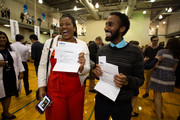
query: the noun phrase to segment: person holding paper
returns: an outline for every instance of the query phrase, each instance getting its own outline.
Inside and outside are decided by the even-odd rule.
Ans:
[[[76,119],[79,120],[83,120],[84,97],[84,87],[83,83],[87,76],[90,69],[89,58],[89,51],[87,46],[86,43],[76,38],[77,36],[77,29],[76,25],[75,20],[70,14],[63,14],[61,18],[60,19],[60,33],[61,35],[56,36],[53,40],[52,42],[52,39],[47,40],[44,45],[38,71],[38,78],[39,96],[42,101],[44,94],[45,96],[46,92],[52,100],[52,105],[47,108],[45,112],[46,116],[46,120],[72,120]],[[72,49],[77,45],[73,45],[75,44],[80,45],[82,49],[82,52],[77,56],[77,60],[79,60],[75,63],[79,63],[79,67],[76,72],[68,72],[58,71],[57,66],[55,72],[54,69],[57,64],[61,64],[62,60],[58,61],[59,57],[55,52],[57,52],[62,53],[59,51],[55,51],[59,48],[63,50],[59,43],[60,40],[63,44],[64,49],[68,47],[68,45],[72,44],[71,50]],[[67,49],[63,51],[61,52],[72,52]],[[49,60],[48,57],[48,52],[50,51],[49,56]],[[69,55],[73,55],[75,54],[69,53]],[[66,61],[63,61],[65,66],[66,62]],[[47,85],[47,92],[45,89]],[[66,54],[61,53],[65,56]],[[51,42],[52,46],[50,47]],[[48,72],[45,71],[48,69]],[[74,51],[76,51],[75,48]],[[58,47],[56,46],[59,45]]]
[[[101,60],[109,64],[112,64],[118,66],[118,70],[119,74],[115,74],[114,76],[114,80],[115,86],[119,88],[120,90],[119,94],[118,94],[116,99],[114,101],[110,99],[103,94],[99,92],[97,94],[95,98],[95,119],[98,120],[108,120],[110,116],[111,116],[113,120],[130,120],[131,118],[132,107],[131,102],[134,90],[135,89],[139,88],[144,82],[144,73],[143,58],[142,51],[137,47],[126,42],[123,37],[127,32],[129,28],[130,24],[128,17],[126,15],[119,12],[112,12],[108,18],[106,22],[104,30],[105,30],[106,36],[106,41],[110,41],[110,44],[106,46],[101,47],[98,52],[97,55],[98,58],[101,57]],[[103,72],[99,64],[97,64],[94,72],[96,76],[101,78],[101,75],[103,78]],[[103,56],[104,60],[102,60]]]

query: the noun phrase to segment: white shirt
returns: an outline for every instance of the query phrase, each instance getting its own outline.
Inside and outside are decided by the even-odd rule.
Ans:
[[[15,42],[17,43],[14,43],[11,45],[14,50],[15,48],[15,52],[16,51],[20,54],[22,61],[22,62],[26,62],[29,58],[29,51],[28,47],[19,42]]]

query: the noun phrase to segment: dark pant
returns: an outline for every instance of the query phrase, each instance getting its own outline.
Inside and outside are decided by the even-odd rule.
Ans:
[[[95,107],[95,120],[109,120],[110,115],[112,119],[115,120],[130,120],[131,118],[132,107],[131,102],[122,104],[116,104],[109,100],[108,101],[104,99],[98,94],[97,93],[95,100],[96,98]]]
[[[37,77],[38,75],[38,65],[35,65],[36,75]]]
[[[29,92],[29,88],[28,75],[28,66],[27,62],[22,62],[25,70],[23,73],[24,76],[23,79],[25,91],[27,94]]]

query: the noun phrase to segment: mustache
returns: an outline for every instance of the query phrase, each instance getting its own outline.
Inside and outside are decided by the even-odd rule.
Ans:
[[[111,31],[105,30],[105,32],[108,32],[113,33]]]

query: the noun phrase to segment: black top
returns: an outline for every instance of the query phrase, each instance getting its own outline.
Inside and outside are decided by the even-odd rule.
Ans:
[[[90,43],[88,47],[89,48],[90,56],[90,60],[92,60],[95,64],[96,62],[97,53],[99,48],[99,47],[94,41]]]
[[[163,47],[162,46],[158,46],[158,47],[154,49],[150,46],[146,48],[144,52],[144,57],[147,57],[145,56],[149,57],[148,61],[146,62],[149,63],[154,59],[156,55],[159,50],[163,49]]]
[[[38,41],[34,43],[33,43],[31,47],[31,57],[34,61],[34,65],[37,66],[39,65],[40,60],[43,48],[43,44]]]
[[[131,101],[131,97],[133,96],[133,90],[140,87],[144,82],[144,73],[143,58],[142,51],[137,47],[128,43],[125,47],[121,48],[119,48],[111,47],[110,45],[101,47],[98,52],[97,55],[98,56],[106,56],[106,62],[109,63],[113,64],[118,66],[119,73],[121,73],[127,76],[127,78],[128,84],[123,86],[121,89],[119,94],[115,102],[116,103],[123,103],[126,101]],[[104,100],[108,98],[104,96]],[[110,101],[112,100],[107,100]]]

